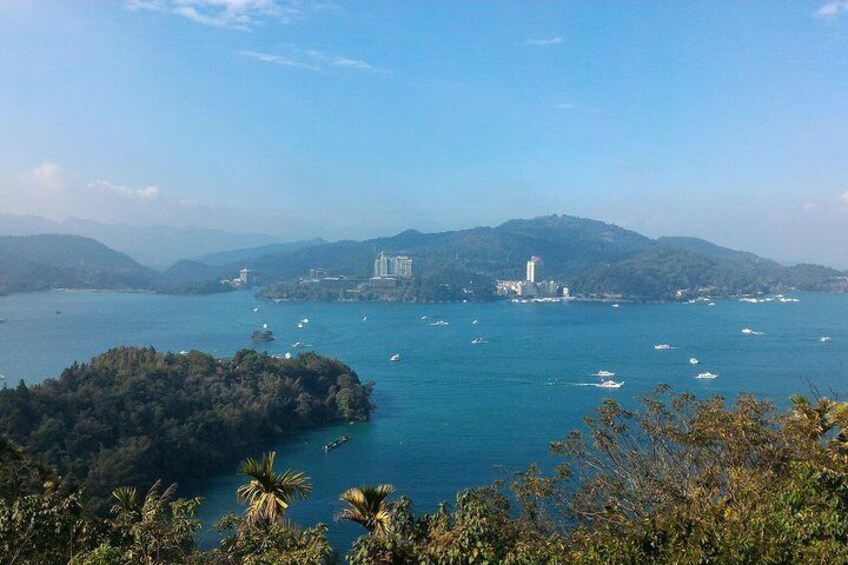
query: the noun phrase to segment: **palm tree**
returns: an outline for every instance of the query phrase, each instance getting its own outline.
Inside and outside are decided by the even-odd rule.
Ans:
[[[396,490],[389,484],[382,484],[376,487],[364,485],[347,490],[340,495],[340,500],[347,503],[348,507],[341,511],[337,516],[337,520],[348,520],[360,524],[372,534],[382,537],[391,532],[394,506],[387,498]]]
[[[264,453],[260,461],[248,457],[239,467],[237,472],[252,479],[247,483],[238,487],[236,495],[239,501],[248,505],[245,513],[247,523],[253,526],[259,526],[265,524],[283,523],[284,515],[291,501],[306,498],[311,494],[312,488],[308,478],[302,473],[297,473],[289,469],[282,473],[275,473],[274,466],[276,452]]]

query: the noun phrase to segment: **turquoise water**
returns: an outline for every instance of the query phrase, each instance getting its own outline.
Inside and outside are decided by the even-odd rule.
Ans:
[[[785,402],[787,395],[817,387],[821,393],[846,397],[848,385],[848,295],[798,295],[800,303],[747,304],[732,300],[718,301],[714,308],[704,304],[626,305],[614,310],[607,304],[395,304],[265,303],[244,292],[198,297],[86,292],[52,292],[0,297],[0,367],[10,385],[22,379],[31,384],[53,375],[75,360],[84,360],[118,344],[148,345],[176,351],[195,348],[222,356],[251,345],[249,334],[266,321],[279,337],[266,348],[273,353],[296,352],[289,345],[300,340],[351,365],[363,380],[376,382],[374,401],[378,407],[371,422],[304,433],[273,445],[282,464],[304,471],[313,479],[314,497],[293,506],[291,516],[302,523],[329,522],[332,541],[344,550],[358,529],[332,521],[340,491],[361,483],[389,482],[414,499],[419,510],[430,510],[462,488],[489,483],[534,461],[549,465],[548,441],[563,437],[607,395],[631,405],[639,394],[665,382],[677,389],[732,397],[743,391]],[[240,480],[226,468],[201,483],[183,485],[182,494],[206,497],[203,516],[208,522],[237,507],[233,493]],[[619,390],[572,385],[598,382],[591,374],[602,369],[618,373],[614,380],[626,382]],[[325,455],[320,446],[345,432],[353,437],[349,443]],[[707,370],[721,375],[713,381],[694,380],[694,375]],[[765,333],[759,337],[742,335],[745,326]],[[653,345],[666,342],[677,348],[658,352]],[[299,331],[295,326],[304,316],[312,322]],[[483,335],[489,343],[475,346],[470,340]],[[442,328],[428,325],[439,318],[450,322]],[[387,361],[394,352],[403,355],[400,364]],[[703,363],[693,368],[687,361],[694,356]],[[825,334],[833,339],[826,344],[818,340]]]

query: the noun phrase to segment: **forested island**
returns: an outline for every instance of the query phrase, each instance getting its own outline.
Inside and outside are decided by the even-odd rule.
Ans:
[[[362,534],[344,556],[350,565],[470,565],[485,564],[528,565],[638,563],[732,563],[737,564],[846,563],[848,554],[848,403],[793,397],[791,410],[781,414],[769,403],[744,394],[731,403],[720,397],[699,399],[661,387],[643,397],[641,408],[631,412],[609,398],[585,421],[586,427],[550,444],[558,466],[549,474],[534,465],[499,484],[463,491],[431,513],[415,513],[412,502],[388,485],[359,485],[339,494],[338,519],[362,525]],[[114,487],[109,515],[91,513],[86,492],[45,463],[36,446],[28,449],[0,435],[0,561],[7,564],[145,565],[329,565],[341,562],[340,553],[328,543],[326,525],[297,525],[286,515],[290,504],[309,504],[312,482],[301,470],[278,470],[274,453],[244,460],[237,470],[244,482],[235,492],[244,512],[223,517],[216,527],[225,535],[217,547],[201,551],[195,537],[201,526],[195,516],[202,499],[177,499],[175,486],[157,481],[142,488]]]
[[[365,421],[370,415],[370,385],[363,385],[354,370],[338,361],[307,352],[285,361],[251,350],[240,350],[230,359],[219,359],[197,351],[180,354],[158,352],[151,348],[118,347],[83,363],[72,365],[58,377],[33,386],[21,385],[0,391],[0,433],[34,451],[46,463],[86,487],[97,508],[106,508],[110,490],[116,486],[150,485],[157,478],[171,483],[201,476],[284,434],[337,422]]]

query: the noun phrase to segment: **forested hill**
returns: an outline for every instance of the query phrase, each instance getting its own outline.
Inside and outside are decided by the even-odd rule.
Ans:
[[[101,502],[116,485],[148,485],[158,477],[170,482],[199,476],[214,468],[232,462],[271,439],[295,430],[317,427],[331,422],[368,420],[370,387],[362,384],[354,371],[343,363],[308,352],[286,361],[250,350],[239,350],[232,359],[220,360],[195,350],[184,355],[157,352],[152,348],[115,348],[85,363],[71,365],[59,378],[29,387],[24,385],[0,391],[0,432],[25,445],[66,474],[71,473],[91,489]]]
[[[577,217],[553,215],[524,220],[512,220],[498,226],[437,233],[425,233],[409,230],[392,237],[357,242],[344,241],[264,255],[245,261],[259,279],[269,282],[294,279],[303,276],[314,266],[327,269],[334,274],[358,278],[370,277],[374,257],[381,251],[412,256],[416,277],[436,282],[484,277],[493,287],[494,279],[523,279],[526,261],[533,255],[540,255],[544,262],[544,277],[557,279],[585,296],[612,294],[636,300],[674,299],[682,289],[685,295],[703,290],[716,295],[795,288],[805,290],[833,290],[846,283],[837,279],[845,274],[829,268],[813,265],[787,267],[747,252],[728,249],[697,238],[665,237],[655,240],[611,224]],[[232,264],[228,270],[234,271],[242,265]]]
[[[47,290],[53,288],[153,289],[155,285],[156,273],[138,263],[125,254],[115,251],[92,239],[77,236],[52,235],[0,236],[0,293]]]

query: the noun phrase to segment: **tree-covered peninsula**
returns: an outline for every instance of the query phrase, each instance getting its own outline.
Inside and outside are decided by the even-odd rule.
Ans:
[[[297,430],[312,428],[334,422],[368,420],[370,385],[363,385],[354,371],[343,363],[308,352],[285,361],[253,350],[240,350],[230,359],[221,359],[196,351],[185,354],[163,353],[150,348],[120,347],[64,370],[59,377],[31,387],[23,384],[0,392],[0,432],[40,455],[43,461],[81,482],[99,502],[117,485],[150,485],[154,480],[175,481],[195,477],[234,460],[272,438]]]

